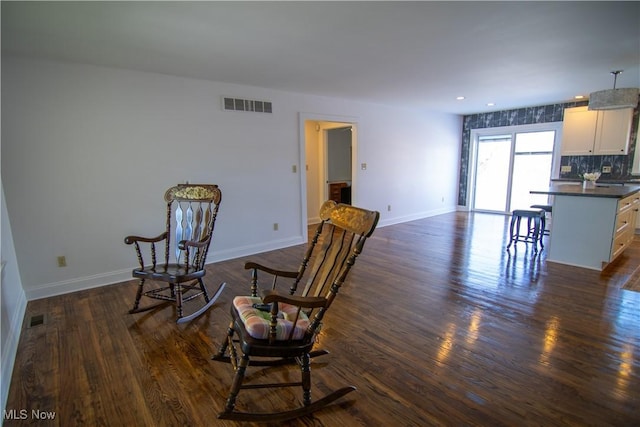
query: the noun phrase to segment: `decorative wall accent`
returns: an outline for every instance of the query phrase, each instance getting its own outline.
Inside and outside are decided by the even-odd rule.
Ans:
[[[474,114],[463,117],[463,124],[458,201],[458,205],[465,206],[467,202],[468,192],[467,183],[470,165],[471,130],[476,129],[544,123],[563,121],[564,108],[568,108],[587,105],[589,101],[579,101],[541,106]],[[630,175],[635,151],[638,131],[637,127],[639,111],[637,107],[634,112],[633,125],[631,130],[629,155],[583,156],[562,156],[560,164],[572,166],[572,172],[561,174],[560,178],[578,178],[580,174],[602,169],[602,166],[612,166],[612,172],[601,178],[616,179],[624,179]]]

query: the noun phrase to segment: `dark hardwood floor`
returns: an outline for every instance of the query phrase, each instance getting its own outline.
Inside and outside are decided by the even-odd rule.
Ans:
[[[314,360],[312,367],[313,394],[316,398],[346,384],[359,389],[310,417],[286,423],[291,426],[640,426],[640,293],[620,289],[640,261],[640,238],[607,270],[600,272],[546,262],[546,252],[536,256],[521,242],[513,253],[506,252],[506,217],[486,214],[453,213],[381,228],[375,231],[325,322],[319,345],[332,353]],[[210,265],[206,280],[211,287],[224,280],[228,284],[219,302],[203,316],[187,325],[176,325],[173,307],[135,315],[127,314],[135,295],[135,281],[29,302],[6,409],[28,412],[28,420],[5,420],[4,425],[171,426],[238,425],[215,419],[223,406],[232,377],[231,367],[210,359],[226,332],[230,299],[237,294],[248,294],[250,274],[242,268],[247,258],[280,267],[296,268],[304,248],[300,246]],[[282,389],[273,391],[255,390],[241,392],[237,409],[281,410],[301,402],[299,389]],[[253,368],[249,376],[259,379],[269,373],[296,380],[297,370]],[[35,422],[31,410],[55,412],[55,420]],[[44,324],[27,328],[30,317],[44,313]]]

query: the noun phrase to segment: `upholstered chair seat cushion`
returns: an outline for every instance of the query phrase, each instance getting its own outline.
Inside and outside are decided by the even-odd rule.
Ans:
[[[236,296],[233,301],[233,305],[237,311],[242,322],[248,334],[255,339],[268,339],[270,330],[271,313],[267,311],[261,310],[254,306],[261,305],[262,301],[259,297],[241,296]],[[297,306],[284,303],[278,303],[278,310],[276,332],[276,340],[280,341],[289,339],[289,335],[293,328],[293,334],[292,339],[297,340],[302,339],[309,325],[309,320],[307,316],[304,312],[300,312],[296,323],[294,324],[298,310]]]

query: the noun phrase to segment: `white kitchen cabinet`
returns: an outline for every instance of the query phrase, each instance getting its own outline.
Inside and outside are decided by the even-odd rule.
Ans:
[[[562,142],[562,147],[561,151],[562,155],[592,155],[595,141],[597,116],[597,111],[590,111],[585,107],[576,107],[574,108],[568,108],[564,110]]]
[[[633,112],[631,108],[616,110],[590,111],[587,106],[564,109],[562,144],[562,155],[624,155],[628,154],[629,141]]]
[[[612,261],[630,245],[634,238],[636,214],[640,203],[640,193],[635,193],[634,195],[626,197],[618,202],[616,217],[616,224],[614,230],[610,261]]]

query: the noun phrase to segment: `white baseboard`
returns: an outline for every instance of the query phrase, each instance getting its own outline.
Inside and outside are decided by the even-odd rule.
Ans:
[[[319,224],[321,221],[320,217],[318,216],[314,217],[312,217],[307,219],[307,223],[308,225],[312,225]]]
[[[392,217],[394,218],[381,219],[378,225],[379,227],[383,227],[396,224],[413,221],[447,213],[454,212],[458,209],[454,206],[422,212],[406,216]]]
[[[131,274],[132,268],[129,269],[76,278],[70,280],[48,283],[33,287],[25,290],[28,301],[40,299],[64,294],[98,287],[110,284],[117,283],[132,279]]]
[[[65,281],[53,282],[30,288],[26,290],[26,297],[28,301],[84,290],[127,281],[132,279],[131,272],[134,266],[127,269],[103,273],[96,275],[81,277]],[[207,260],[207,264],[228,260],[305,243],[301,236],[296,236],[292,238],[272,241],[265,244],[244,246],[225,251],[216,251],[212,249]]]
[[[16,304],[13,317],[9,319],[10,325],[8,329],[9,332],[5,342],[3,341],[1,359],[2,357],[1,368],[1,396],[2,410],[6,409],[6,405],[16,356],[24,317],[26,312],[27,300],[24,293],[21,293]]]

